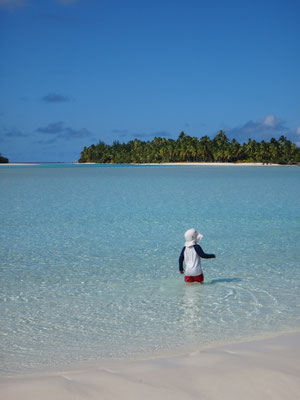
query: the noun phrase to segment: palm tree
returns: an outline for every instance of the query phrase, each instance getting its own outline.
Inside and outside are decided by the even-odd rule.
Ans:
[[[220,130],[213,140],[214,151],[214,155],[215,161],[226,161],[226,153],[228,153],[227,149],[229,142],[229,141],[224,131]]]
[[[268,142],[257,142],[249,138],[248,142],[241,145],[234,139],[230,142],[224,132],[220,131],[212,141],[207,135],[199,139],[195,137],[188,136],[182,131],[177,140],[155,137],[152,141],[146,142],[136,139],[122,144],[116,141],[110,146],[101,141],[95,146],[93,143],[90,147],[86,147],[82,150],[79,162],[122,163],[139,162],[198,161],[219,161],[226,162],[231,161],[248,160],[252,162],[258,161],[267,162],[271,161],[283,163],[296,162],[300,162],[300,149],[283,135],[277,140],[273,138]]]
[[[212,146],[212,144],[210,138],[206,135],[202,137],[199,142],[200,146],[199,145],[201,156],[202,154],[202,161],[207,161],[205,162],[213,161]]]
[[[281,157],[282,155],[282,151],[280,143],[274,138],[271,138],[270,142],[270,146],[271,160],[273,162],[280,162]]]

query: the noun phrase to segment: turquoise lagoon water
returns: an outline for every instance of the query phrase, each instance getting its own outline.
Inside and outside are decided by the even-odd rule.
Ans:
[[[161,166],[41,165],[37,166],[2,166],[0,170],[1,196],[0,218],[1,308],[0,318],[1,374],[23,373],[50,367],[64,367],[79,361],[93,361],[108,357],[123,357],[146,353],[193,348],[298,329],[300,325],[300,293],[299,286],[300,224],[299,209],[300,187],[300,169],[296,167]],[[186,285],[178,271],[178,258],[184,243],[184,231],[193,226],[205,235],[200,244],[206,252],[216,253],[216,260],[202,260],[206,283]]]

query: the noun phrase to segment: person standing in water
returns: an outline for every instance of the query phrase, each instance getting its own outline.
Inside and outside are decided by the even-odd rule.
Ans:
[[[181,274],[185,274],[185,282],[196,282],[203,283],[204,279],[203,272],[201,266],[201,258],[205,258],[207,259],[212,258],[216,258],[216,254],[206,254],[202,249],[198,243],[203,237],[199,232],[192,228],[185,232],[185,245],[182,250],[179,259],[179,270]],[[185,268],[184,270],[183,263],[185,261]]]

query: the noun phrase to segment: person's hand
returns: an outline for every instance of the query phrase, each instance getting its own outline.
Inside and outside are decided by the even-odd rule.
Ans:
[[[213,258],[217,258],[216,257],[215,253]]]
[[[184,274],[184,270],[181,270],[180,273],[183,274]]]

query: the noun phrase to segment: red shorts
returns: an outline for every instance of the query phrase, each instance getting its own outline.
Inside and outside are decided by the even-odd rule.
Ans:
[[[190,282],[188,283],[195,282],[203,283],[204,279],[204,277],[202,273],[201,275],[195,276],[185,276],[185,282]]]

